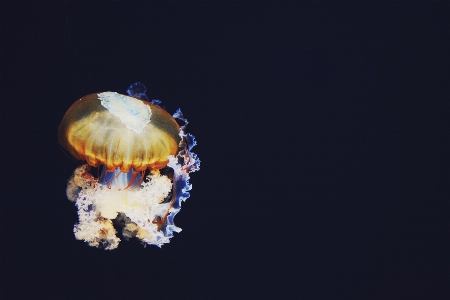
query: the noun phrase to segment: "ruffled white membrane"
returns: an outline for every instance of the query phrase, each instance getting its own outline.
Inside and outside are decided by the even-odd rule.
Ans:
[[[112,224],[112,220],[117,218],[119,213],[126,216],[125,223],[124,234],[128,232],[128,237],[135,236],[148,244],[160,246],[165,243],[168,243],[170,238],[165,236],[165,232],[160,230],[152,221],[162,219],[170,207],[170,203],[162,203],[172,189],[172,182],[168,177],[160,175],[158,171],[146,177],[148,181],[143,183],[141,187],[131,190],[120,190],[113,187],[109,188],[105,185],[99,183],[92,187],[86,181],[84,188],[80,191],[76,200],[76,206],[78,207],[79,223],[75,225],[74,232],[77,239],[86,241],[90,246],[103,247],[109,250],[117,248],[120,239],[116,235],[116,231]],[[78,168],[75,172],[72,178],[73,182],[77,181],[75,176],[80,173]]]

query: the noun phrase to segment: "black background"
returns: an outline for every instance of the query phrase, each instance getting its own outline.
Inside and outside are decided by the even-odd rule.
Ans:
[[[1,293],[4,299],[98,299],[102,297],[140,299],[158,298],[261,299],[449,299],[449,121],[449,8],[447,3],[396,2],[392,3],[323,2],[279,3],[199,3],[157,2],[47,3],[41,4],[1,2],[1,276]],[[189,121],[188,129],[199,141],[194,150],[202,160],[200,172],[191,174],[192,194],[174,221],[183,231],[161,248],[141,246],[137,241],[121,242],[117,250],[108,251],[92,248],[74,238],[72,229],[77,220],[76,207],[65,198],[66,180],[80,163],[66,156],[57,142],[57,128],[66,110],[77,99],[93,92],[114,91],[122,93],[136,80],[146,84],[150,99],[160,99],[172,114],[179,106]]]

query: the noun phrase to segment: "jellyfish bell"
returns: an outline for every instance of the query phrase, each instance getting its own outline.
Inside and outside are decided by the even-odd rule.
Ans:
[[[119,167],[122,172],[129,172],[132,167],[136,171],[142,171],[148,169],[155,170],[160,169],[167,165],[169,155],[175,155],[178,150],[180,127],[172,116],[161,108],[151,103],[127,96],[111,92],[106,92],[97,94],[92,94],[82,97],[72,105],[66,113],[59,128],[59,143],[77,159],[84,160],[91,166],[96,167],[103,164],[110,173]]]
[[[158,105],[160,101],[147,102],[146,90],[143,84],[135,83],[127,90],[128,96],[112,92],[106,92],[87,95],[76,101],[65,114],[59,128],[58,136],[60,144],[74,157],[87,163],[76,169],[69,181],[66,192],[69,199],[76,202],[80,222],[74,226],[75,238],[86,241],[89,245],[112,250],[117,247],[120,240],[117,236],[112,220],[120,220],[123,224],[123,238],[137,237],[147,244],[161,245],[169,242],[173,231],[178,232],[182,230],[174,225],[173,218],[180,209],[181,202],[188,198],[191,187],[188,174],[198,170],[200,162],[195,154],[190,151],[195,143],[192,135],[185,133],[186,121],[179,110],[172,116]],[[98,167],[102,169],[97,178],[91,175],[89,167]],[[185,125],[180,127],[174,118],[184,121]],[[163,167],[172,171],[160,174]]]

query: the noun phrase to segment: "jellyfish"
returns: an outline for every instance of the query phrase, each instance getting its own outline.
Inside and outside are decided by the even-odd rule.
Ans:
[[[91,246],[111,250],[117,248],[121,240],[117,235],[117,230],[122,230],[122,237],[126,240],[135,237],[145,244],[160,246],[169,242],[174,233],[182,230],[174,224],[174,217],[181,208],[181,204],[189,197],[192,186],[189,182],[189,173],[199,170],[200,160],[191,150],[196,144],[195,137],[185,131],[188,123],[179,108],[172,116],[160,106],[161,101],[157,100],[148,101],[145,85],[138,82],[130,86],[126,95],[110,92],[95,93],[82,97],[73,104],[64,115],[58,131],[59,143],[75,158],[85,163],[77,167],[68,181],[66,192],[68,199],[74,202],[78,210],[79,221],[73,228],[76,239],[85,241]],[[183,125],[179,125],[176,119]]]

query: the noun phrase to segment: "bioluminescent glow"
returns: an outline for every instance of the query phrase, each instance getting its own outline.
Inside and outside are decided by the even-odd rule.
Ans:
[[[126,239],[133,237],[139,238],[143,243],[160,246],[169,242],[174,232],[181,232],[180,228],[175,225],[173,219],[181,208],[181,203],[187,199],[192,186],[189,182],[189,173],[199,170],[200,160],[191,150],[196,144],[194,137],[184,131],[188,122],[179,109],[172,116],[160,106],[160,100],[148,101],[145,86],[139,82],[130,86],[127,92],[128,96],[112,92],[95,93],[82,97],[73,104],[66,113],[60,125],[58,135],[60,144],[75,158],[87,162],[75,170],[67,185],[67,196],[78,207],[79,223],[74,226],[75,238],[86,241],[90,246],[101,247],[109,250],[117,248],[120,241],[115,228],[122,228],[122,236]],[[93,177],[91,167],[99,167],[98,177]],[[184,125],[178,125],[176,119],[180,120]]]

